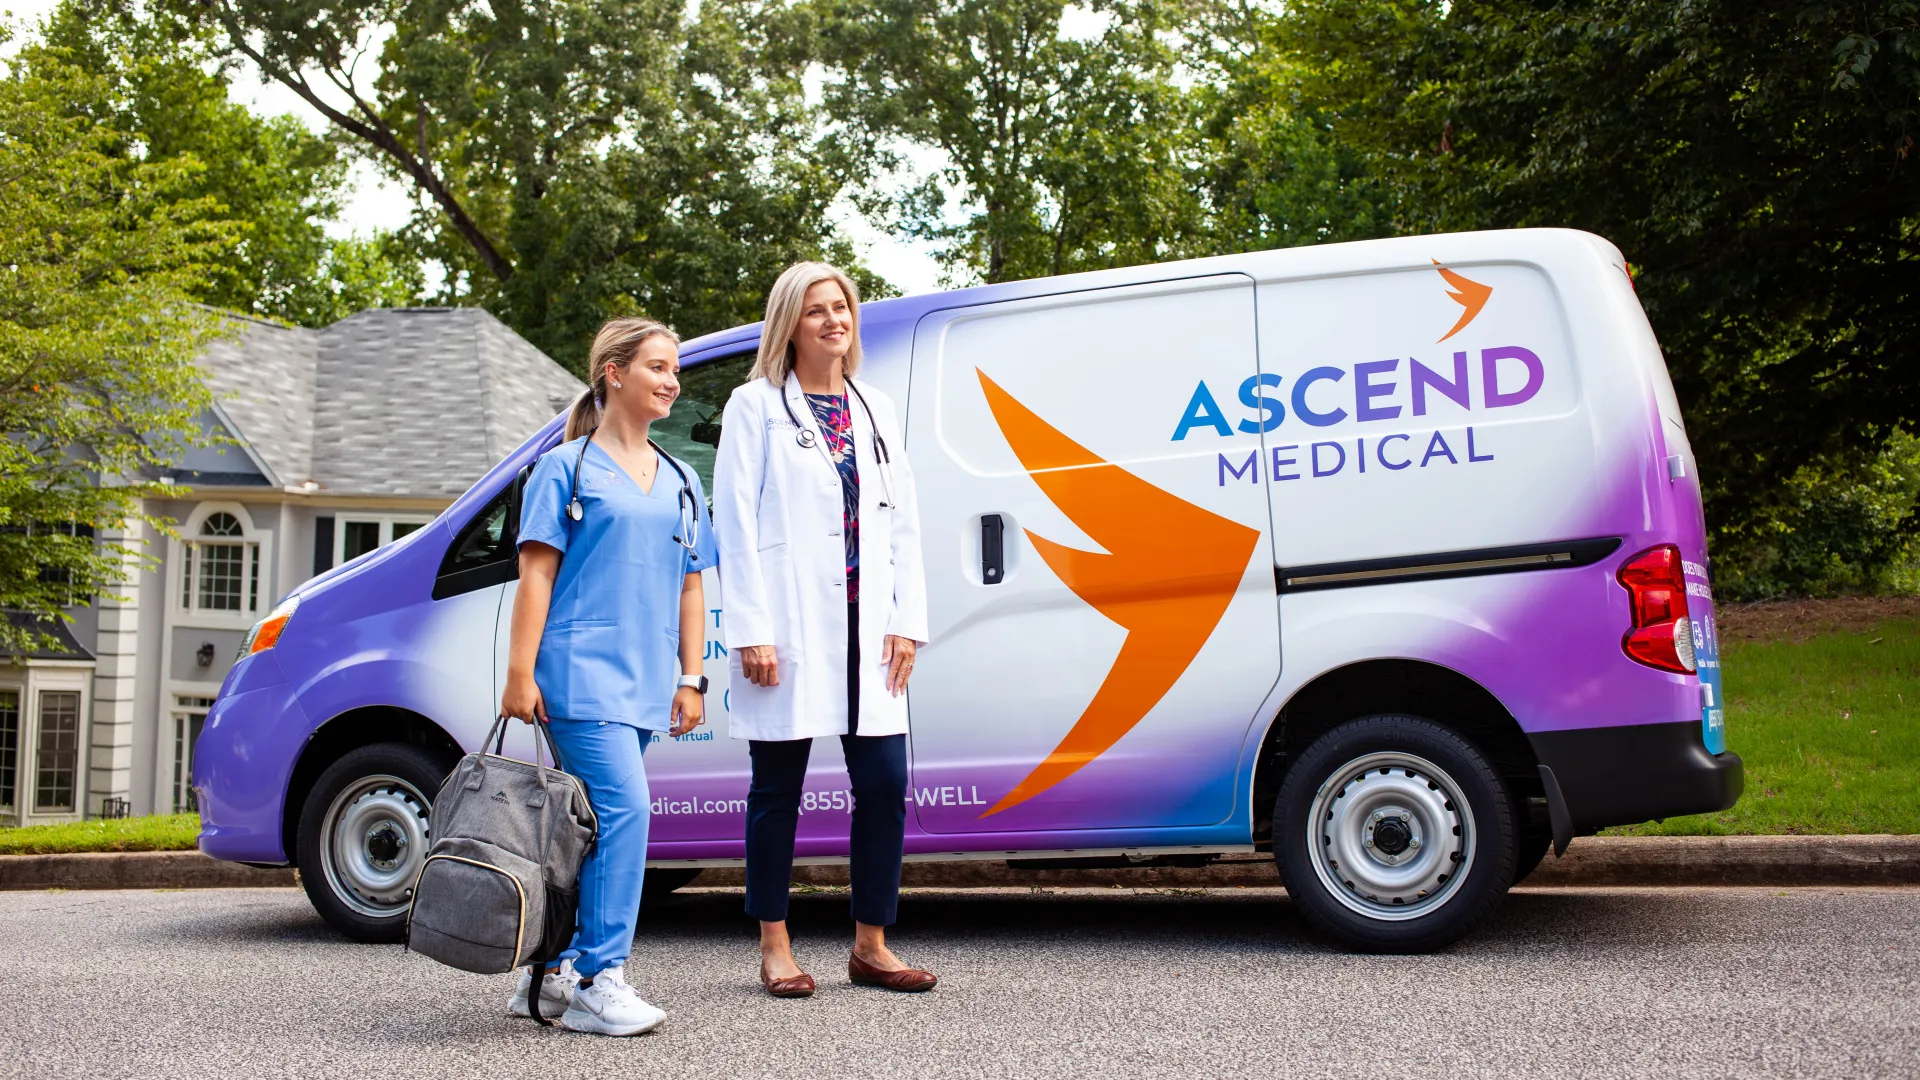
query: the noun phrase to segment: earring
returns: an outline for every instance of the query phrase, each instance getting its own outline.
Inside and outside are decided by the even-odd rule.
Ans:
[[[623,387],[623,384],[617,381],[611,381],[611,384],[615,389],[619,389]]]

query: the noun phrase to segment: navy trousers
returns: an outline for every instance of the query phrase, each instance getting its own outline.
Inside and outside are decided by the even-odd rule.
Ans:
[[[908,779],[906,735],[862,736],[855,733],[841,736],[854,801],[850,830],[850,870],[853,918],[860,923],[885,927],[896,922]],[[750,741],[751,777],[746,817],[746,907],[749,917],[774,923],[786,919],[797,823],[812,740]],[[849,605],[849,703],[859,701],[858,644],[850,629],[858,625],[856,605]],[[857,708],[850,707],[849,732],[857,732]]]

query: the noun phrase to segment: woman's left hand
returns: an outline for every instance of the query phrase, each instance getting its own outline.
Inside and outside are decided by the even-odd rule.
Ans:
[[[677,737],[688,734],[704,722],[704,697],[694,687],[681,687],[676,691],[671,708],[671,723],[670,734]]]
[[[888,634],[883,641],[883,659],[889,666],[887,681],[888,690],[896,698],[905,692],[914,666],[917,644],[913,639]]]

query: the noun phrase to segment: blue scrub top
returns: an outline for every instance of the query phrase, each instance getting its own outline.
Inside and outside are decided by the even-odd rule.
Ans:
[[[676,459],[692,492],[697,554],[674,540],[682,525],[681,477],[663,460],[649,492],[643,492],[597,442],[587,446],[578,490],[585,516],[577,523],[566,515],[576,461],[580,460],[581,440],[573,440],[544,453],[526,483],[518,542],[540,541],[563,552],[536,664],[535,679],[550,718],[618,722],[653,731],[667,731],[679,672],[679,604],[685,575],[717,564],[717,556],[703,488],[695,470]]]

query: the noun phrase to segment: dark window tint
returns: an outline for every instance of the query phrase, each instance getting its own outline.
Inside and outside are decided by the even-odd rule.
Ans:
[[[517,531],[521,489],[525,476],[525,471],[487,504],[460,530],[442,561],[433,591],[434,599],[440,599],[513,580],[517,577]]]
[[[0,690],[0,809],[14,808],[16,799],[20,717],[20,695],[18,690]]]
[[[313,557],[313,572],[316,576],[332,568],[333,562],[335,519],[332,515],[322,515],[315,518],[315,533]]]
[[[77,775],[80,693],[73,691],[42,691],[39,696],[39,727],[35,807],[39,810],[70,810],[74,807],[75,787]]]
[[[716,443],[694,438],[696,434],[712,437],[718,430],[722,411],[733,390],[746,382],[754,361],[754,354],[750,352],[721,358],[684,369],[680,375],[681,392],[668,417],[652,424],[651,434],[667,452],[692,466],[710,495],[712,491],[713,470],[717,449]]]
[[[380,523],[348,521],[343,523],[343,561],[349,561],[377,548],[380,542]]]

